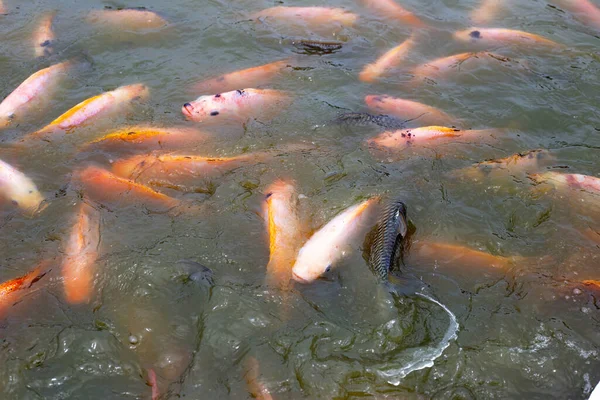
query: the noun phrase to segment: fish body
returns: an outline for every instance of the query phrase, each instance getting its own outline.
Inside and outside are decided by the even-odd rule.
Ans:
[[[343,48],[343,42],[313,40],[303,39],[291,41],[293,45],[303,52],[303,54],[313,55],[313,54],[317,55],[332,54],[339,50]]]
[[[271,21],[281,21],[294,26],[300,22],[310,27],[319,28],[332,25],[351,26],[357,21],[358,16],[346,10],[340,8],[320,7],[295,7],[277,6],[259,11],[251,16],[251,19]]]
[[[23,173],[7,163],[0,160],[0,197],[16,206],[29,215],[32,215],[41,210],[41,206],[44,199],[33,181]]]
[[[62,266],[63,283],[66,300],[72,304],[86,303],[91,300],[94,284],[95,264],[99,254],[100,239],[101,235],[100,230],[100,212],[84,202],[82,202],[79,207],[72,229],[65,248],[65,257]]]
[[[414,79],[413,80],[421,78],[438,79],[444,78],[453,73],[460,72],[469,64],[479,61],[495,60],[503,62],[512,61],[511,59],[500,55],[484,51],[480,52],[467,52],[444,57],[430,61],[415,68],[413,72]]]
[[[426,125],[450,125],[456,120],[437,108],[413,101],[384,95],[366,95],[365,102],[370,109],[381,114],[387,114],[396,116],[405,120],[415,121],[420,122]]]
[[[461,42],[475,43],[486,46],[493,46],[512,45],[527,46],[538,45],[550,48],[559,48],[563,47],[561,44],[536,34],[515,30],[500,28],[480,28],[475,27],[464,30],[455,32],[453,37]]]
[[[456,244],[437,242],[418,242],[411,245],[411,253],[421,261],[431,263],[442,266],[452,265],[477,269],[485,268],[500,269],[506,268],[517,260],[519,257],[506,257],[495,255],[485,252]]]
[[[200,83],[194,86],[195,91],[203,93],[219,93],[231,91],[249,86],[255,87],[267,84],[279,73],[289,65],[288,59],[277,61],[267,64],[229,73]]]
[[[600,178],[592,176],[580,174],[570,174],[550,171],[540,174],[535,174],[529,175],[535,180],[539,182],[547,182],[559,188],[566,188],[574,190],[582,190],[593,194],[600,195]]]
[[[86,19],[86,21],[106,30],[118,30],[136,32],[142,32],[152,30],[157,30],[166,26],[168,22],[156,13],[144,8],[133,8],[111,9],[106,8],[102,10],[94,10],[89,13]]]
[[[52,96],[62,80],[66,75],[72,64],[69,60],[43,69],[33,74],[22,83],[9,95],[0,104],[0,127],[6,127],[18,120],[23,118],[37,106],[41,100]]]
[[[119,177],[108,171],[97,167],[88,167],[77,172],[74,178],[83,187],[85,195],[90,197],[93,200],[102,203],[110,203],[125,204],[140,203],[149,208],[161,210],[169,210],[180,204],[178,200],[156,191],[148,187],[127,179]]]
[[[382,208],[376,228],[369,259],[369,265],[378,278],[384,281],[388,281],[388,273],[393,268],[393,263],[396,259],[402,239],[406,237],[408,229],[406,217],[407,212],[405,204],[399,200],[385,202]]]
[[[288,106],[290,102],[289,96],[285,93],[280,91],[268,89],[241,89],[209,96],[201,96],[194,101],[184,104],[182,108],[182,112],[187,119],[199,122],[207,120],[214,122],[221,121],[224,119],[231,119],[244,121],[252,117],[258,119],[265,118],[270,119],[284,108]]]
[[[493,20],[498,14],[500,10],[505,2],[505,0],[482,0],[480,6],[473,11],[470,15],[472,21],[478,24],[486,24]]]
[[[167,149],[177,147],[182,147],[195,144],[205,140],[208,135],[195,129],[179,127],[163,128],[148,126],[130,126],[110,133],[87,143],[83,148],[98,148],[110,151],[115,151],[131,149],[140,150],[152,150]]]
[[[400,150],[415,145],[432,143],[436,143],[441,139],[455,139],[463,137],[476,138],[481,137],[494,131],[492,130],[462,130],[455,128],[436,126],[430,126],[417,128],[400,130],[391,132],[385,132],[367,141],[369,147],[378,148],[376,147],[396,150]]]
[[[259,400],[272,400],[274,399],[266,385],[261,381],[260,376],[260,367],[258,362],[255,357],[249,356],[246,360],[244,367],[245,372],[244,376],[247,386],[248,391],[253,398]]]
[[[352,206],[340,213],[315,233],[311,237],[299,251],[292,272],[293,277],[297,282],[309,283],[320,277],[324,273],[330,270],[330,268],[346,254],[352,241],[353,241],[371,227],[379,200],[378,196]]]
[[[412,37],[406,40],[401,44],[388,51],[373,63],[365,66],[359,75],[359,79],[364,82],[373,82],[398,66],[405,57],[408,52],[414,47],[414,41]]]
[[[388,19],[394,19],[414,27],[424,27],[425,25],[419,18],[393,0],[363,0],[363,3],[369,8],[381,16]]]
[[[0,284],[0,315],[2,315],[5,309],[13,304],[26,293],[26,290],[32,287],[32,285],[45,276],[48,271],[44,268],[46,264],[42,263],[33,270],[24,275],[4,282]]]
[[[583,23],[595,29],[600,30],[600,8],[594,4],[589,0],[557,0],[553,2],[556,3],[574,15],[579,20]]]
[[[401,129],[405,127],[405,121],[399,119],[388,115],[374,115],[367,113],[345,113],[338,116],[334,121],[335,123],[344,124],[350,124],[363,126],[368,125],[374,125],[390,129]]]
[[[56,14],[55,12],[51,12],[45,14],[41,19],[37,28],[34,33],[33,38],[34,53],[36,57],[49,57],[54,51],[55,36],[52,27],[53,21]]]
[[[269,235],[270,258],[267,267],[268,282],[284,288],[288,286],[292,276],[292,268],[303,237],[303,232],[298,211],[298,195],[293,181],[278,180],[267,187],[264,208],[264,213]]]

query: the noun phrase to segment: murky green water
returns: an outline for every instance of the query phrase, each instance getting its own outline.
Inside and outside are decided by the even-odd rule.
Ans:
[[[252,356],[259,360],[261,379],[276,399],[426,398],[443,399],[586,398],[600,377],[597,298],[585,292],[573,296],[571,280],[599,279],[600,249],[579,232],[588,225],[598,229],[599,212],[571,205],[565,195],[538,194],[525,174],[509,174],[481,182],[449,178],[449,172],[475,162],[536,148],[549,148],[555,158],[546,165],[593,176],[600,175],[599,35],[545,1],[512,1],[503,15],[490,25],[535,32],[567,45],[567,49],[550,53],[536,48],[503,49],[501,53],[528,66],[524,69],[494,63],[462,69],[449,78],[407,87],[410,69],[369,85],[356,79],[361,67],[409,36],[412,30],[377,18],[358,3],[348,0],[329,2],[361,14],[360,23],[336,36],[346,43],[341,51],[328,55],[301,55],[285,33],[247,20],[248,13],[279,4],[271,2],[186,0],[133,2],[55,1],[5,2],[10,14],[0,17],[0,87],[3,97],[39,68],[84,52],[94,64],[59,88],[48,113],[34,113],[18,125],[2,132],[1,159],[13,163],[35,180],[51,204],[40,216],[31,220],[5,208],[1,222],[0,278],[7,281],[28,271],[42,258],[56,263],[45,282],[8,310],[0,323],[0,398],[5,399],[150,399],[147,369],[156,369],[163,398],[212,399],[250,399],[244,376],[245,360]],[[45,125],[79,101],[125,84],[142,82],[150,87],[152,97],[109,123],[116,128],[125,124],[196,125],[183,119],[180,105],[198,96],[189,87],[202,79],[292,56],[292,66],[271,84],[294,95],[294,105],[271,122],[250,122],[244,130],[207,127],[216,137],[185,152],[210,156],[227,156],[292,143],[315,143],[317,150],[285,154],[272,161],[239,168],[214,181],[214,194],[165,192],[203,206],[202,212],[190,216],[150,213],[139,203],[120,209],[102,207],[102,237],[93,302],[75,307],[64,302],[59,265],[80,194],[69,182],[73,169],[89,161],[109,165],[112,155],[91,153],[74,157],[73,148],[83,136],[16,155],[8,143]],[[458,316],[459,334],[432,367],[412,372],[392,386],[380,373],[410,363],[410,350],[437,344],[449,325],[447,314],[431,303],[413,298],[394,298],[382,292],[358,249],[330,272],[328,279],[304,286],[296,285],[289,298],[288,317],[282,317],[283,295],[263,285],[270,250],[262,218],[258,214],[265,187],[279,177],[294,178],[305,197],[300,204],[315,229],[346,207],[369,195],[380,194],[403,197],[416,230],[411,240],[453,242],[499,255],[527,257],[504,270],[472,269],[460,265],[440,266],[408,254],[404,271],[423,279],[429,292]],[[379,132],[377,127],[338,126],[327,123],[343,111],[365,111],[364,95],[385,93],[439,107],[469,128],[507,128],[493,144],[457,143],[404,154],[392,163],[373,159],[363,141]],[[468,15],[477,2],[407,0],[402,3],[437,29],[422,33],[406,64],[413,65],[471,49],[452,40],[452,32],[471,26]],[[100,31],[82,21],[88,10],[105,6],[147,6],[172,22],[165,29],[144,35]],[[58,9],[55,25],[58,53],[50,60],[34,61],[30,39],[39,14]],[[193,259],[214,270],[215,286],[184,279],[190,272],[180,259]],[[93,129],[84,133],[87,140],[101,134]],[[284,5],[315,5],[306,0]],[[130,335],[145,339],[130,344]]]

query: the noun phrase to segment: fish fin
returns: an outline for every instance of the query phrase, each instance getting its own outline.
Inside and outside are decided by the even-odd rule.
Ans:
[[[394,274],[388,274],[388,280],[385,284],[390,293],[402,296],[410,297],[414,297],[418,293],[422,291],[427,285],[417,277],[409,275],[405,275],[401,276]]]

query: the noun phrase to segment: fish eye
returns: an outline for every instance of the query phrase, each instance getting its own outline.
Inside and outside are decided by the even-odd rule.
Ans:
[[[329,272],[331,269],[331,264],[330,264],[326,267],[325,272]]]
[[[265,195],[265,199],[269,199],[273,194],[273,192],[270,192]]]
[[[13,205],[18,206],[19,205],[18,201],[14,200],[11,201]]]
[[[212,111],[210,114],[210,116],[215,116],[219,115],[219,111]]]
[[[213,97],[218,98],[222,97],[221,96],[221,94],[217,94]]]
[[[473,38],[478,39],[482,38],[480,31],[476,31],[478,30],[470,32],[469,36]]]

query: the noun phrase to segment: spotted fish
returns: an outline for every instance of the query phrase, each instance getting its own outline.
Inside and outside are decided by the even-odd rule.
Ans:
[[[384,128],[393,129],[401,129],[405,128],[405,121],[395,117],[387,115],[375,115],[367,113],[345,113],[338,116],[334,121],[335,123],[342,124],[350,124],[362,126],[369,125],[376,125]]]
[[[390,200],[382,207],[374,234],[374,239],[371,246],[369,261],[369,265],[378,278],[387,282],[389,272],[398,256],[401,249],[402,240],[406,237],[408,229],[406,204],[399,200]]]

